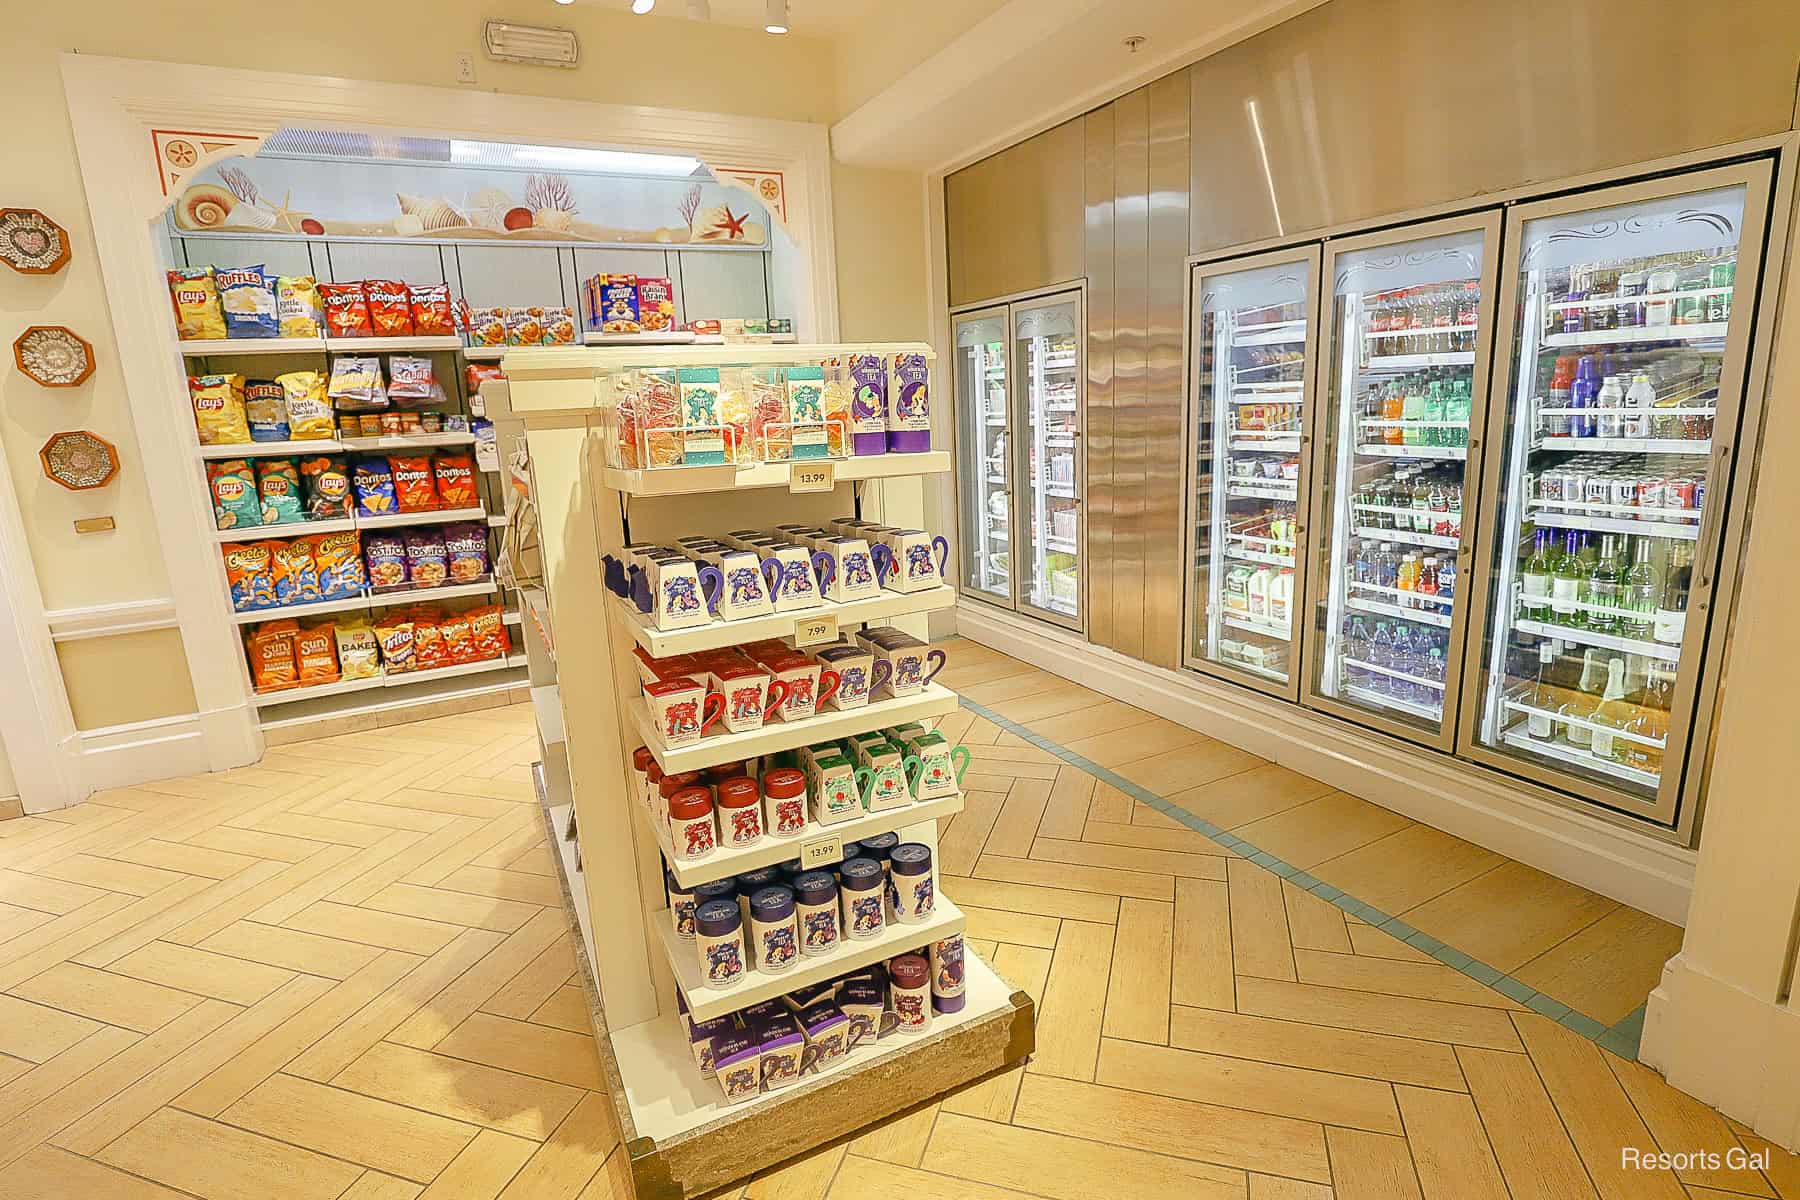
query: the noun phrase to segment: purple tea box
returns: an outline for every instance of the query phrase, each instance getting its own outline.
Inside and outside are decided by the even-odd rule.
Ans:
[[[760,1049],[761,1085],[766,1090],[776,1090],[799,1080],[806,1044],[806,1040],[792,1017],[788,1015],[782,1023],[772,1022],[761,1035]]]
[[[810,1007],[796,1014],[807,1044],[807,1070],[820,1070],[847,1054],[850,1048],[851,1020],[836,1003],[824,1002]]]
[[[714,1045],[714,1071],[726,1104],[737,1103],[759,1095],[762,1051],[759,1043],[752,1035],[745,1033],[730,1033],[721,1037]]]
[[[885,987],[867,978],[853,978],[845,981],[838,991],[837,1005],[848,1021],[845,1047],[848,1052],[867,1041],[872,1042],[878,1037],[885,997]]]
[[[712,1074],[715,1069],[715,1042],[734,1031],[734,1026],[728,1017],[719,1017],[704,1021],[689,1021],[690,1046],[701,1074]]]
[[[837,996],[838,985],[835,981],[802,988],[786,994],[782,999],[790,1012],[798,1013],[820,1003],[832,1000]]]
[[[779,998],[762,1002],[739,1011],[737,1015],[746,1029],[754,1029],[772,1018],[787,1015],[788,1009]]]

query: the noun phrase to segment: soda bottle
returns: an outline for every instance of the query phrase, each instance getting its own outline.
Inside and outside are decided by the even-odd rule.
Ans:
[[[1575,376],[1577,358],[1573,356],[1559,356],[1556,361],[1549,387],[1549,401],[1547,407],[1554,409],[1569,409],[1572,383]],[[1543,433],[1549,436],[1569,436],[1571,427],[1571,417],[1566,412],[1558,414],[1554,413],[1543,418]]]
[[[1666,326],[1673,323],[1673,303],[1678,277],[1677,267],[1673,264],[1660,264],[1647,276],[1647,298],[1644,304],[1644,326]]]
[[[1431,339],[1434,353],[1451,353],[1455,348],[1456,336],[1451,332],[1457,321],[1459,307],[1457,296],[1447,285],[1439,285],[1431,293],[1434,334]]]
[[[1640,537],[1633,544],[1632,564],[1624,576],[1620,590],[1621,607],[1625,610],[1617,631],[1623,636],[1648,641],[1653,635],[1656,610],[1661,588],[1651,558],[1653,547],[1650,538]]]
[[[1453,424],[1445,431],[1448,435],[1443,444],[1456,447],[1464,447],[1468,445],[1472,405],[1470,379],[1464,377],[1453,381],[1451,398],[1446,410],[1446,419]]]
[[[1591,409],[1597,401],[1600,385],[1597,358],[1592,355],[1580,356],[1573,381],[1570,386],[1569,407],[1576,410]],[[1570,436],[1582,438],[1594,438],[1596,431],[1596,421],[1592,415],[1585,415],[1578,411],[1570,417]]]
[[[1715,289],[1723,288],[1730,289],[1735,287],[1735,257],[1724,257],[1714,262],[1709,269],[1708,287]],[[1732,293],[1727,291],[1707,297],[1707,321],[1712,322],[1724,322],[1730,320]]]
[[[1428,509],[1431,515],[1431,533],[1441,536],[1448,536],[1450,527],[1448,494],[1440,480],[1434,480],[1428,498]]]
[[[1456,556],[1452,554],[1446,556],[1439,565],[1438,580],[1438,593],[1441,600],[1447,603],[1454,600],[1457,577]]]
[[[1447,504],[1449,528],[1446,535],[1460,540],[1462,516],[1462,492],[1460,483],[1453,483],[1449,488]]]
[[[1417,472],[1415,476],[1411,495],[1412,521],[1412,528],[1414,532],[1429,533],[1433,528],[1430,501],[1430,487],[1423,472]]]
[[[1457,323],[1462,328],[1457,337],[1456,350],[1466,353],[1475,351],[1477,345],[1476,328],[1478,322],[1480,291],[1478,282],[1468,281],[1463,284],[1459,299]]]
[[[1435,446],[1442,444],[1446,408],[1441,381],[1433,380],[1427,387],[1423,413],[1424,424],[1418,432],[1416,444]]]
[[[1605,379],[1597,397],[1598,414],[1596,424],[1597,436],[1601,438],[1618,438],[1621,434],[1621,411],[1625,403],[1625,390],[1616,375],[1608,375]]]

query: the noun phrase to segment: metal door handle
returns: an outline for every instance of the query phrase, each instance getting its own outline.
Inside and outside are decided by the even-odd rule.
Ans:
[[[1711,531],[1715,537],[1709,537],[1704,551],[1697,547],[1695,562],[1700,568],[1699,588],[1705,589],[1710,587],[1713,572],[1712,557],[1716,551],[1715,538],[1723,526],[1723,517],[1718,516],[1718,506],[1715,506]],[[1725,476],[1731,454],[1730,444],[1720,445],[1717,451],[1718,467],[1711,482],[1715,485],[1711,490],[1716,490],[1717,481]]]

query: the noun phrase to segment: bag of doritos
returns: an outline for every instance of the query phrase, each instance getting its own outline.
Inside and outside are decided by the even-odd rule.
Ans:
[[[438,497],[443,508],[448,509],[475,508],[479,503],[475,479],[474,461],[469,454],[460,452],[442,452],[436,455],[432,464]]]
[[[379,337],[410,336],[414,333],[410,290],[405,283],[388,280],[365,280],[363,286],[374,335]]]
[[[359,281],[347,283],[320,283],[318,289],[324,310],[327,336],[335,338],[372,337],[372,325],[363,284]]]
[[[391,455],[389,462],[398,510],[405,512],[418,512],[433,511],[441,507],[430,455]]]
[[[357,502],[357,513],[364,516],[380,516],[391,515],[397,511],[393,474],[386,457],[359,457],[353,466],[352,479]]]

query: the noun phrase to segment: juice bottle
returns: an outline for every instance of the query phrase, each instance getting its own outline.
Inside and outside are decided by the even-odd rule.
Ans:
[[[1549,387],[1549,399],[1547,407],[1554,409],[1567,409],[1570,405],[1571,388],[1575,373],[1577,360],[1575,356],[1562,356],[1557,358]],[[1570,416],[1566,413],[1549,415],[1543,418],[1543,432],[1550,436],[1568,436],[1570,432]]]
[[[1395,601],[1403,607],[1414,607],[1413,597],[1409,594],[1416,591],[1419,576],[1420,562],[1419,557],[1416,553],[1408,552],[1402,558],[1398,569],[1396,587],[1403,594]]]
[[[1271,622],[1285,627],[1290,624],[1293,589],[1293,571],[1288,568],[1282,568],[1270,583],[1268,602]]]
[[[1405,417],[1405,400],[1400,384],[1390,384],[1384,393],[1382,415],[1386,421],[1397,422]],[[1399,445],[1403,443],[1403,428],[1397,424],[1389,424],[1383,427],[1383,439],[1387,445]]]

